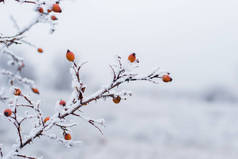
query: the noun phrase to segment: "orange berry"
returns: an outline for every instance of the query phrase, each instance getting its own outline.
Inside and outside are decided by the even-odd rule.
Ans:
[[[49,119],[50,121],[50,117],[49,116],[44,119],[44,123],[46,123]]]
[[[132,63],[135,62],[136,58],[136,54],[134,53],[133,53],[128,56],[128,60]]]
[[[66,104],[67,103],[63,100],[60,100],[59,105],[65,106]]]
[[[65,133],[64,136],[65,140],[71,140],[71,135],[69,133]]]
[[[42,48],[38,48],[37,50],[39,53],[43,53],[43,49]]]
[[[56,19],[57,21],[57,17],[53,15],[51,16],[51,20],[55,21]]]
[[[43,13],[44,11],[42,7],[39,7],[38,10],[40,13]]]
[[[11,116],[12,112],[12,110],[11,109],[8,109],[4,110],[4,115],[7,117]]]
[[[66,56],[67,60],[70,60],[68,61],[73,62],[75,60],[75,56],[74,53],[69,50],[67,50]]]
[[[172,78],[168,75],[163,75],[162,78],[163,81],[166,82],[171,82],[172,80]]]
[[[15,88],[14,95],[16,96],[20,96],[21,94],[21,90],[17,88],[16,90]]]
[[[32,88],[33,93],[38,94],[40,94],[38,89],[36,88]]]
[[[120,103],[121,99],[121,97],[119,96],[115,96],[117,97],[113,97],[113,102],[116,104]]]
[[[51,9],[47,9],[47,11],[49,14],[52,10]]]
[[[52,9],[52,11],[57,13],[61,13],[62,11],[58,3],[54,3],[56,4],[53,4]]]

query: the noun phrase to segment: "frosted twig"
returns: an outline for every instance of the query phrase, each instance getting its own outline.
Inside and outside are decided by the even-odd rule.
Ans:
[[[11,15],[10,18],[14,25],[14,27],[18,30],[16,31],[20,31],[20,28],[18,24],[17,23],[16,19]]]
[[[38,159],[36,157],[32,157],[20,154],[19,154],[15,155],[15,156],[28,159]]]
[[[33,87],[34,83],[33,81],[27,78],[24,78],[19,75],[14,74],[11,72],[6,70],[2,70],[1,72],[0,70],[0,74],[7,76],[13,81],[16,81],[29,86],[32,87]]]
[[[87,118],[81,115],[74,113],[72,115],[79,117],[85,120],[97,129],[98,129],[101,134],[103,135],[103,131],[94,123],[97,123],[95,120]],[[102,123],[101,125],[103,125]]]

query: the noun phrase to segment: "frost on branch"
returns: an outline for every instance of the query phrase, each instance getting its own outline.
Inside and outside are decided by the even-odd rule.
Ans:
[[[14,0],[20,4],[27,4],[31,5],[37,14],[28,25],[23,28],[19,27],[17,20],[12,16],[10,18],[14,25],[18,33],[12,35],[8,35],[0,33],[0,54],[10,57],[9,58],[8,64],[14,68],[14,71],[12,71],[1,68],[0,73],[1,77],[8,79],[9,84],[5,89],[1,88],[0,95],[0,102],[4,104],[6,108],[0,116],[14,126],[18,138],[16,144],[13,145],[10,152],[4,152],[4,145],[0,145],[0,157],[4,159],[24,158],[29,159],[35,159],[40,157],[33,157],[27,154],[23,154],[22,151],[26,146],[29,146],[38,140],[42,137],[45,137],[53,140],[68,147],[81,143],[81,141],[74,141],[74,138],[71,136],[73,127],[77,126],[77,122],[69,117],[75,117],[81,119],[89,124],[99,131],[99,133],[103,135],[102,128],[106,127],[104,119],[95,119],[90,117],[82,111],[82,107],[87,106],[91,103],[100,100],[112,100],[115,104],[119,104],[121,100],[125,100],[133,94],[128,90],[120,90],[120,86],[124,84],[127,85],[132,82],[142,81],[157,84],[161,81],[165,82],[169,82],[173,81],[168,72],[163,72],[157,69],[144,75],[140,74],[137,70],[140,68],[139,61],[135,53],[130,54],[127,59],[123,59],[119,56],[116,57],[115,62],[111,65],[109,65],[112,75],[111,81],[104,86],[103,88],[88,96],[86,93],[88,87],[81,78],[81,70],[87,62],[76,61],[75,58],[76,54],[69,50],[66,53],[66,58],[72,65],[70,69],[72,77],[72,92],[67,101],[60,99],[56,103],[56,109],[52,116],[45,116],[41,110],[41,102],[32,100],[30,92],[39,95],[40,93],[34,81],[25,77],[23,77],[21,73],[25,66],[24,64],[24,60],[11,50],[11,45],[17,45],[24,44],[37,49],[37,53],[44,53],[43,48],[38,48],[33,44],[25,39],[25,34],[31,30],[31,28],[40,23],[48,23],[51,27],[51,33],[55,30],[56,21],[58,18],[54,16],[62,12],[59,2],[43,2],[39,0],[35,1],[21,0]],[[30,131],[24,130],[23,124],[28,121],[33,124],[27,126],[30,128]]]
[[[103,135],[102,127],[106,126],[105,125],[105,121],[102,119],[94,119],[87,116],[81,109],[81,107],[89,105],[91,102],[96,101],[102,99],[112,99],[113,102],[117,104],[122,100],[128,98],[133,94],[130,91],[118,90],[122,84],[127,84],[133,82],[142,81],[154,83],[156,84],[160,81],[168,82],[172,80],[168,72],[161,72],[157,69],[145,75],[141,75],[133,71],[139,67],[138,59],[132,62],[129,60],[125,60],[123,61],[121,57],[117,55],[116,62],[110,66],[112,73],[112,78],[110,83],[105,87],[89,96],[85,96],[86,86],[80,77],[81,69],[86,63],[84,62],[80,64],[75,59],[71,60],[67,58],[72,64],[71,70],[72,78],[72,84],[73,90],[71,95],[68,101],[66,102],[62,99],[56,103],[56,112],[51,116],[44,118],[40,108],[40,102],[35,102],[18,89],[16,87],[10,109],[6,109],[4,114],[8,119],[16,128],[18,134],[19,140],[17,145],[12,152],[8,152],[14,156],[20,156],[19,152],[26,146],[32,143],[42,136],[52,139],[59,143],[63,144],[68,147],[70,147],[76,144],[82,142],[77,141],[73,141],[71,135],[71,128],[78,125],[73,120],[69,120],[68,116],[74,116],[84,120],[94,127]],[[31,130],[28,135],[23,135],[21,129],[22,123],[27,120],[31,120],[34,124]],[[19,115],[18,110],[24,107],[29,110],[26,114]],[[62,132],[62,136],[57,136],[57,134],[51,131],[53,127]]]

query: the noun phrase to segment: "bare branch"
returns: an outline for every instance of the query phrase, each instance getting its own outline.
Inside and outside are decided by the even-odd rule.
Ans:
[[[37,158],[24,155],[18,154],[15,156],[28,159],[37,159]]]

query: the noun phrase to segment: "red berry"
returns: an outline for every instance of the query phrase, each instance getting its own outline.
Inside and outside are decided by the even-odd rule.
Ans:
[[[136,58],[136,54],[134,53],[133,53],[128,56],[128,60],[132,63],[135,62]]]
[[[71,140],[71,135],[69,133],[65,133],[64,136],[65,140]]]
[[[17,88],[16,90],[15,88],[14,95],[16,96],[20,96],[21,94],[21,90]]]
[[[53,11],[57,13],[61,13],[62,11],[58,3],[54,3],[56,4],[53,4],[52,8],[52,12]]]
[[[38,48],[37,50],[39,53],[43,53],[43,49],[42,48]]]
[[[37,9],[39,10],[38,11],[41,13],[45,12],[44,11],[42,7],[41,7]]]
[[[51,20],[55,21],[56,19],[57,21],[57,17],[53,15],[51,16]]]
[[[38,89],[36,88],[32,88],[33,93],[38,94],[40,94]]]
[[[65,106],[66,104],[67,103],[63,100],[60,100],[59,105]]]
[[[162,78],[163,81],[166,82],[171,82],[172,80],[172,78],[168,75],[163,75]]]
[[[69,50],[67,50],[66,56],[67,60],[70,60],[68,61],[73,62],[75,60],[75,56],[74,53]]]
[[[12,110],[11,109],[7,109],[4,111],[4,115],[7,117],[11,116],[12,112]]]
[[[44,119],[44,123],[46,123],[49,119],[50,121],[50,117],[49,116]]]
[[[120,103],[121,99],[121,97],[119,96],[115,96],[117,97],[113,97],[113,102],[116,104]]]

